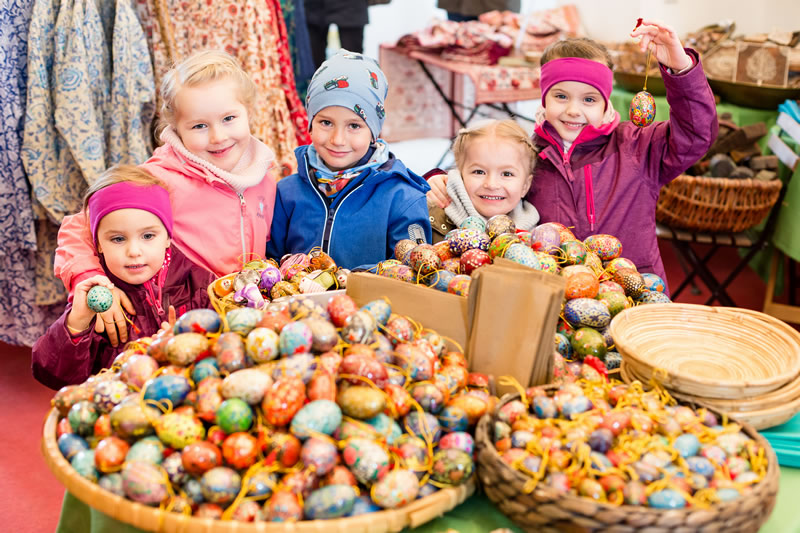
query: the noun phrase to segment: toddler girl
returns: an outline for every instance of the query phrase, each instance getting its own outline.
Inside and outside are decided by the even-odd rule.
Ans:
[[[428,205],[435,241],[440,241],[447,232],[460,225],[463,220],[472,215],[486,220],[500,213],[510,216],[519,230],[531,231],[538,223],[539,215],[535,207],[523,199],[531,184],[535,157],[533,145],[527,133],[515,121],[509,119],[482,121],[460,131],[455,140],[452,149],[457,167],[447,173],[446,191],[449,204],[442,210],[435,201],[429,200]]]
[[[197,53],[174,67],[163,79],[161,88],[162,106],[160,113],[162,144],[142,167],[170,187],[175,229],[174,243],[190,260],[219,276],[240,270],[243,262],[254,256],[264,257],[274,203],[275,182],[269,172],[274,165],[274,152],[250,134],[249,111],[255,96],[255,85],[234,59],[225,52],[210,50]],[[100,263],[94,252],[84,216],[80,214],[64,219],[59,233],[54,272],[71,292],[81,280],[103,273]],[[115,298],[115,304],[96,324],[99,333],[110,323],[109,337],[113,345],[128,340],[122,310]],[[118,298],[129,313],[133,312],[125,295],[121,293]]]
[[[87,294],[92,287],[99,285],[109,289],[118,288],[127,295],[135,312],[132,323],[138,336],[148,336],[157,332],[165,315],[164,310],[174,306],[179,314],[189,309],[202,308],[209,306],[207,287],[215,278],[212,273],[192,263],[179,249],[170,246],[174,227],[169,194],[160,181],[138,166],[123,165],[107,170],[86,193],[84,211],[103,273],[80,281],[74,288],[72,299],[63,314],[34,345],[32,353],[32,370],[36,379],[55,390],[65,385],[81,383],[101,369],[109,367],[117,353],[108,339],[90,328],[97,314],[87,306]]]

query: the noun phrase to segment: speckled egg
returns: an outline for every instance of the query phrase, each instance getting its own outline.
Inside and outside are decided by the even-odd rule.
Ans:
[[[225,433],[230,434],[239,431],[247,431],[252,425],[254,416],[251,408],[246,402],[238,398],[231,398],[222,403],[216,413],[216,423]]]
[[[595,298],[599,290],[599,282],[596,276],[592,273],[578,272],[568,277],[565,290],[565,298],[569,300],[577,298]]]
[[[150,505],[155,505],[160,503],[165,500],[168,496],[165,477],[162,471],[158,466],[148,462],[138,461],[130,461],[125,463],[121,472],[124,493],[130,499],[137,502]]]
[[[226,320],[230,332],[237,333],[240,335],[245,336],[254,328],[261,319],[263,315],[263,311],[253,308],[244,307],[232,309],[226,313]]]
[[[385,406],[385,397],[382,392],[371,387],[367,386],[354,385],[341,390],[338,395],[336,401],[345,415],[362,420],[368,419],[373,417],[383,410]]]
[[[413,471],[405,469],[395,469],[390,472],[374,485],[371,491],[371,494],[376,504],[385,509],[394,509],[405,505],[416,499],[419,489],[419,481],[416,475]]]
[[[645,289],[649,291],[660,292],[665,292],[665,283],[663,279],[657,275],[653,273],[640,273],[643,279],[645,284]]]
[[[274,330],[262,327],[256,327],[249,332],[245,341],[246,354],[257,364],[261,364],[276,358],[279,354],[278,344],[279,342],[279,336]]]
[[[172,412],[163,415],[157,420],[153,424],[159,439],[167,445],[175,449],[180,449],[193,442],[201,440],[205,437],[205,429],[203,425],[196,417],[180,413]]]
[[[636,267],[634,263],[628,259],[623,257],[619,257],[608,261],[610,262],[605,263],[605,268],[612,276],[615,275],[618,270],[626,268],[636,270]]]
[[[367,439],[359,438],[354,438],[349,440],[342,451],[342,457],[345,464],[351,471],[358,481],[365,484],[370,485],[374,482],[379,480],[389,471],[389,457],[385,449],[375,442]]]
[[[250,434],[245,432],[237,432],[228,436],[223,442],[221,448],[224,459],[227,464],[239,470],[245,470],[254,464],[258,458],[259,448],[256,438]]]
[[[638,304],[671,303],[671,299],[663,292],[653,291],[646,290],[641,293],[637,300]]]
[[[197,441],[186,446],[180,453],[182,467],[187,473],[197,476],[201,475],[212,468],[222,465],[223,460],[222,453],[219,447],[212,443],[207,441]]]
[[[190,391],[191,387],[189,380],[183,376],[167,375],[162,374],[147,381],[144,385],[144,399],[159,402],[167,402],[174,408],[180,405],[184,400]]]
[[[492,259],[487,252],[479,249],[470,249],[463,253],[460,258],[460,271],[466,275],[471,275],[472,272],[478,268],[492,263]]]
[[[353,487],[348,485],[329,485],[313,491],[305,501],[303,512],[305,517],[310,520],[338,518],[349,515],[353,508],[357,495]]]
[[[447,448],[449,449],[440,450],[434,455],[431,475],[432,479],[440,483],[448,485],[458,485],[466,481],[472,474],[474,468],[474,464],[471,456],[464,451],[454,448]]]
[[[605,304],[607,307],[612,318],[625,309],[629,308],[631,304],[625,294],[620,292],[607,292],[602,294],[598,295],[597,300]]]
[[[644,280],[641,275],[637,271],[630,269],[618,269],[614,275],[614,280],[622,286],[626,295],[636,299],[640,297],[646,289],[645,288]]]
[[[620,256],[622,252],[622,245],[618,238],[612,235],[604,234],[595,234],[584,239],[583,243],[587,249],[597,254],[601,260],[608,261],[616,258]]]
[[[608,308],[601,302],[597,300],[586,298],[577,298],[572,300],[568,300],[564,306],[564,316],[574,327],[586,326],[598,329],[606,328],[612,319]]]
[[[629,110],[629,116],[632,123],[639,127],[644,127],[649,125],[655,120],[656,112],[656,103],[654,98],[648,91],[640,91],[632,99]]]
[[[541,270],[549,273],[556,274],[560,273],[560,267],[557,262],[556,258],[548,254],[541,252],[535,252],[536,257],[539,262]]]
[[[205,472],[200,480],[202,488],[203,495],[206,501],[223,505],[232,501],[241,489],[241,476],[233,469],[226,467],[215,467]]]
[[[98,410],[102,413],[108,413],[126,397],[131,392],[127,384],[117,380],[111,380],[98,383],[94,390],[93,401]]]
[[[504,258],[540,271],[541,266],[535,252],[529,247],[521,243],[514,243],[507,247],[503,255]]]
[[[212,352],[221,370],[229,372],[234,372],[246,366],[246,355],[244,342],[239,334],[231,332],[227,332],[222,334],[212,346]]]
[[[86,304],[90,309],[96,313],[104,313],[109,310],[114,302],[114,295],[108,288],[101,285],[95,285],[86,294]]]
[[[296,413],[304,404],[306,400],[305,386],[302,380],[296,377],[282,377],[274,382],[267,391],[262,402],[262,408],[266,420],[271,424],[275,426],[284,426],[288,424]]]
[[[512,219],[508,215],[500,214],[488,219],[486,223],[486,233],[490,239],[502,234],[514,234],[516,231],[516,226]]]
[[[314,471],[315,475],[322,477],[329,473],[336,465],[339,459],[338,449],[334,441],[315,437],[311,437],[303,444],[300,457],[306,467],[311,467]]]
[[[171,364],[181,366],[187,366],[193,363],[202,354],[209,350],[210,346],[209,340],[206,336],[199,333],[183,333],[174,336],[169,340],[166,346],[166,353],[167,359]]]
[[[295,415],[291,422],[291,430],[298,438],[302,439],[307,438],[317,433],[332,435],[341,422],[342,416],[342,410],[335,402],[323,399],[310,402],[301,408]]]
[[[441,259],[432,245],[428,244],[419,244],[409,252],[409,266],[420,276],[425,276],[441,268]]]
[[[417,246],[417,243],[410,239],[401,239],[396,243],[394,250],[394,256],[397,260],[402,262],[404,258],[411,250]]]
[[[453,276],[448,285],[447,291],[448,293],[466,297],[468,296],[471,280],[470,276],[461,274]]]
[[[486,221],[482,217],[476,216],[467,216],[458,226],[459,229],[472,229],[476,230],[480,232],[485,232],[486,226]]]

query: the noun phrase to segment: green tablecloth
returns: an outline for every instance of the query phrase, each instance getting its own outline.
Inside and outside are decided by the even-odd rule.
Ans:
[[[516,533],[523,531],[511,523],[483,494],[475,494],[459,506],[443,516],[414,529],[414,533],[442,533],[450,529],[463,533],[486,533],[499,528],[507,528]],[[91,509],[67,492],[64,499],[61,517],[57,533],[140,533],[140,530],[119,522]],[[761,529],[761,533],[800,533],[800,509],[797,504],[797,496],[800,492],[800,469],[781,467],[780,487],[775,508],[769,520]]]
[[[784,198],[781,205],[776,228],[772,240],[773,244],[784,253],[796,261],[800,261],[800,165],[798,165],[793,175],[788,178],[788,168],[786,174],[788,179],[784,179],[784,183],[788,183]]]

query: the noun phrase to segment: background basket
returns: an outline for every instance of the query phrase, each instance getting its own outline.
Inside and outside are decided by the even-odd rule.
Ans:
[[[675,510],[663,510],[630,505],[615,506],[570,494],[560,494],[555,489],[539,484],[531,494],[524,493],[523,487],[530,478],[506,464],[496,450],[490,437],[494,419],[501,405],[520,397],[516,394],[505,396],[492,414],[484,415],[477,426],[476,443],[478,462],[478,474],[487,495],[507,516],[527,531],[547,532],[604,530],[619,533],[632,533],[645,530],[651,533],[661,533],[715,531],[750,533],[756,531],[767,520],[775,504],[779,483],[779,471],[776,455],[766,440],[747,424],[741,424],[743,431],[765,449],[769,463],[765,478],[748,492],[732,502],[722,502],[709,509],[688,508]]]
[[[125,499],[103,489],[98,485],[80,476],[60,453],[56,439],[56,427],[58,420],[58,411],[51,409],[43,427],[42,452],[49,468],[70,493],[91,507],[119,521],[147,531],[157,531],[161,533],[255,533],[377,533],[398,532],[407,527],[414,528],[438,517],[461,503],[475,491],[474,477],[463,485],[442,489],[431,495],[413,502],[402,508],[337,519],[305,521],[290,523],[222,521],[188,516],[164,511]]]
[[[751,179],[739,179],[700,177],[681,175],[666,185],[661,189],[656,208],[656,220],[671,227],[677,227],[699,232],[740,232],[753,227],[763,220],[777,201],[782,184],[780,180],[763,181]]]

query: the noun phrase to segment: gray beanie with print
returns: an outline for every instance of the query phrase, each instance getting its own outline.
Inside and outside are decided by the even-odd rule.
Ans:
[[[369,57],[342,49],[323,63],[315,73],[308,87],[306,102],[306,107],[309,118],[309,130],[314,116],[322,109],[332,106],[344,107],[354,112],[364,120],[372,133],[373,139],[378,139],[385,116],[384,104],[388,91],[388,85],[384,74],[375,60]]]

